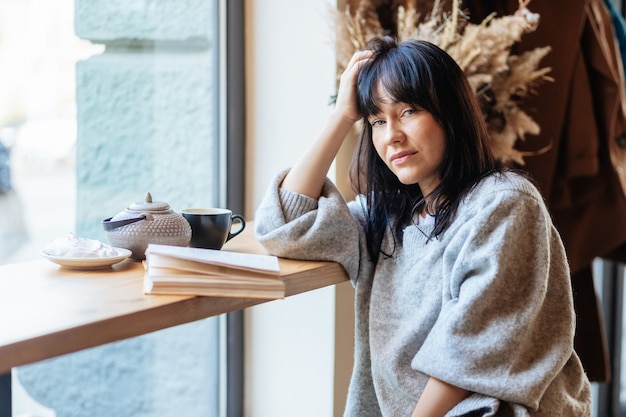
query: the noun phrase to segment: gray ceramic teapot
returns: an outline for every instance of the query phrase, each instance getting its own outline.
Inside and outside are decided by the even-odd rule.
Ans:
[[[150,193],[148,191],[144,201],[131,204],[128,208],[114,216],[101,221],[106,232],[110,244],[115,247],[119,247],[131,250],[131,258],[138,260],[145,259],[145,251],[149,243],[179,246],[187,246],[191,238],[191,227],[185,218],[180,214],[173,211],[167,203],[159,201],[153,201]]]

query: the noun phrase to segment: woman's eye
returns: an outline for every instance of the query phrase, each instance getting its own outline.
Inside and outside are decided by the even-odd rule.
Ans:
[[[371,126],[381,126],[384,122],[382,120],[378,119],[374,120],[373,120],[370,122]]]
[[[409,116],[407,115],[411,115],[417,112],[417,110],[412,108],[408,109],[407,108],[404,112],[404,115]]]

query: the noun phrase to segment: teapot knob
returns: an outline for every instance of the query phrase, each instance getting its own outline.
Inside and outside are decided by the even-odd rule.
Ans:
[[[145,201],[147,203],[151,203],[153,202],[152,197],[150,193],[151,192],[147,192],[145,198],[144,202]]]

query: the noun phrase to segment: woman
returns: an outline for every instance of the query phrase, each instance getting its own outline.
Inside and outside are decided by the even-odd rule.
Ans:
[[[573,347],[574,319],[567,261],[561,241],[537,189],[521,175],[501,167],[490,152],[487,132],[475,96],[459,66],[442,50],[428,42],[410,41],[399,43],[390,38],[372,40],[366,51],[356,53],[343,73],[335,108],[316,142],[296,165],[276,177],[256,214],[256,235],[269,252],[284,257],[336,261],[344,266],[356,290],[356,321],[355,362],[345,416],[590,416],[590,387]],[[360,144],[356,152],[351,179],[359,197],[347,205],[335,186],[325,176],[351,126],[361,119],[362,123]]]

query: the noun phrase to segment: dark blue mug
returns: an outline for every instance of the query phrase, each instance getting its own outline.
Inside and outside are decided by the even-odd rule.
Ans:
[[[219,208],[188,208],[181,211],[182,216],[188,221],[191,227],[192,234],[189,246],[193,247],[219,250],[228,241],[242,232],[247,224],[244,217],[238,214],[233,214],[231,210]],[[239,227],[236,231],[232,232],[232,226],[238,224]]]

